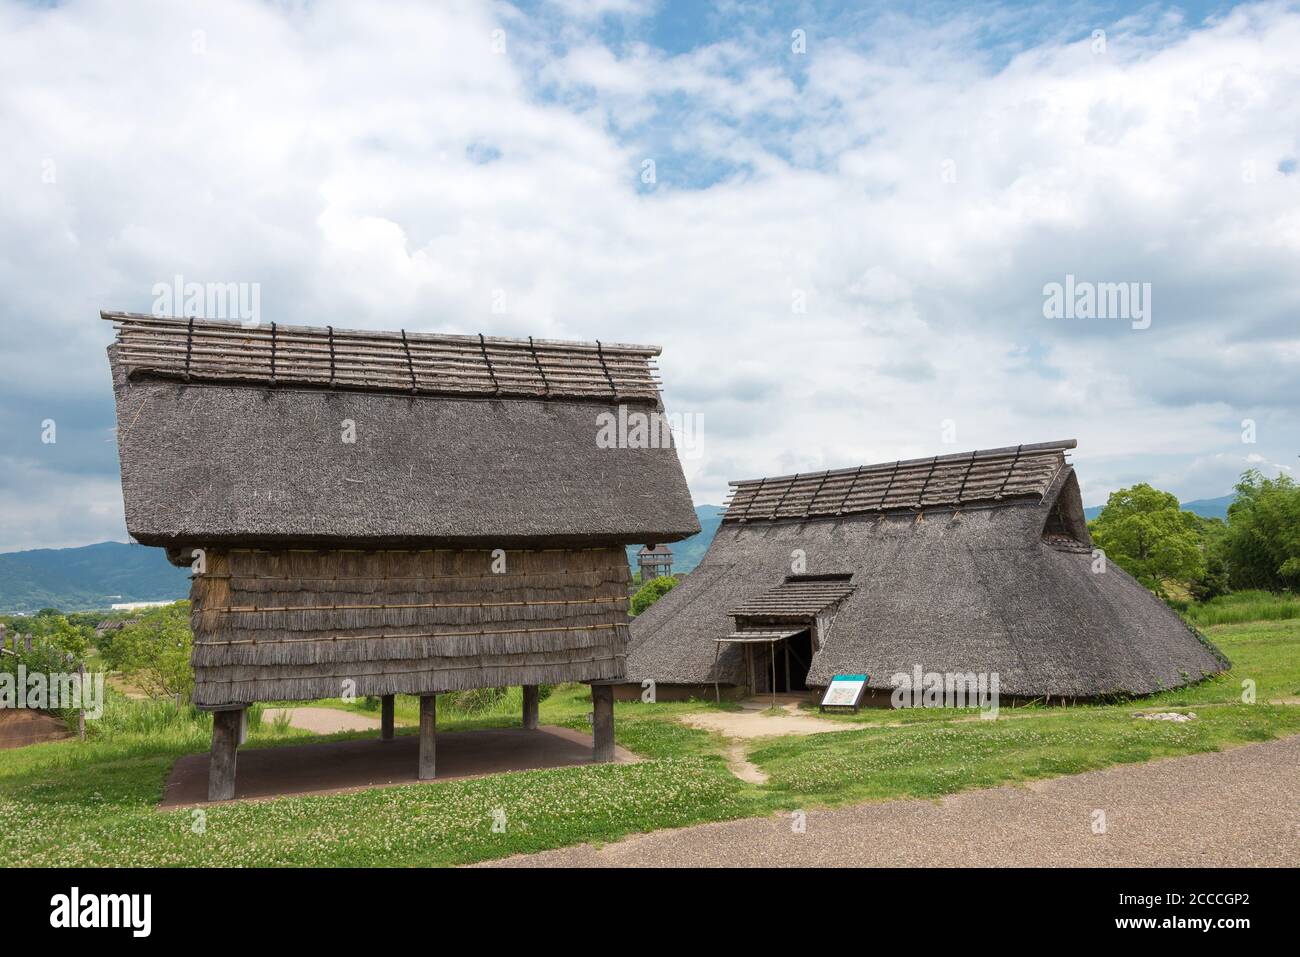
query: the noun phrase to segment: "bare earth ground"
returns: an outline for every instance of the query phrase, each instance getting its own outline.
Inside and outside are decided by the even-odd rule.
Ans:
[[[266,709],[263,720],[273,723],[279,715],[287,711],[289,715],[289,724],[293,727],[319,734],[331,734],[347,731],[359,731],[379,729],[382,721],[377,717],[370,717],[343,710],[324,707],[296,707],[284,709],[276,708]]]
[[[856,730],[855,726],[800,713],[798,703],[803,697],[784,696],[784,700],[777,698],[777,708],[772,708],[771,699],[764,697],[750,698],[740,702],[742,711],[682,715],[678,720],[689,726],[717,733],[729,739],[724,755],[729,768],[736,777],[749,783],[764,784],[768,779],[767,774],[747,759],[748,747],[746,743],[760,738]]]
[[[786,703],[780,706],[780,715],[765,713],[771,707],[766,699],[756,698],[742,702],[742,711],[688,714],[678,719],[690,726],[719,733],[732,739],[750,739],[769,736],[804,735],[828,732],[860,730],[853,725],[800,713],[796,704]]]
[[[795,833],[790,814],[649,833],[598,848],[586,845],[491,862],[486,866],[1051,866],[1294,866],[1300,851],[1300,735],[1225,751],[1122,766],[1013,787],[964,792],[936,802],[905,800],[807,812],[805,833]],[[1093,833],[1098,811],[1105,812],[1105,833]]]
[[[342,793],[360,789],[417,783],[419,736],[401,734],[389,742],[374,738],[243,749],[239,753],[235,800],[258,800],[289,795]],[[581,766],[593,763],[591,735],[566,728],[543,725],[534,730],[520,727],[446,732],[437,735],[436,760],[438,781],[515,771]],[[206,804],[209,754],[197,753],[179,757],[168,776],[160,806],[161,810]],[[615,761],[634,764],[639,758],[622,748],[615,748]]]

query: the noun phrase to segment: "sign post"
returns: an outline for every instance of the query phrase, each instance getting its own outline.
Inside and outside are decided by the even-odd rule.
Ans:
[[[858,711],[865,692],[868,678],[867,674],[836,674],[827,686],[819,708],[823,713],[828,709],[851,708],[854,713]]]

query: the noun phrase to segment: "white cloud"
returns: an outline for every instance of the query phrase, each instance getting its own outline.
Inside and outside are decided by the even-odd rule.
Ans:
[[[1300,435],[1294,396],[1300,361],[1294,262],[1300,243],[1300,178],[1277,167],[1300,152],[1299,14],[1284,5],[1239,9],[1203,28],[1158,15],[1109,26],[1106,55],[1092,53],[1089,28],[1043,41],[1001,62],[976,40],[991,22],[1009,31],[1015,18],[1002,10],[933,27],[895,17],[852,34],[808,23],[808,55],[791,55],[786,37],[736,37],[673,56],[640,41],[607,46],[595,26],[605,12],[636,22],[654,12],[634,3],[545,6],[572,16],[558,31],[504,4],[267,5],[76,2],[50,10],[0,2],[0,175],[10,187],[0,200],[0,331],[12,360],[0,422],[20,430],[49,403],[77,399],[112,423],[100,307],[149,310],[151,285],[180,273],[190,280],[261,282],[263,313],[276,321],[659,342],[670,410],[704,414],[707,458],[691,466],[696,500],[719,502],[727,479],[1074,436],[1089,503],[1126,481],[1155,479],[1187,498],[1224,494],[1241,469],[1240,420],[1256,418],[1264,461],[1289,463]],[[12,468],[4,481],[15,496],[40,482],[39,509],[4,509],[0,549],[39,541],[49,527],[100,538],[112,445],[96,450],[97,474]],[[1070,274],[1096,281],[1151,281],[1156,309],[1151,329],[1041,318],[1041,286]],[[653,190],[639,180],[643,158],[657,160]],[[943,420],[957,422],[957,446],[940,445]]]

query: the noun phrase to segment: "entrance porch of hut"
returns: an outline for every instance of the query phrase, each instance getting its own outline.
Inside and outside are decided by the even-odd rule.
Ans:
[[[247,735],[247,707],[234,707],[213,711],[212,747],[208,756],[197,755],[178,763],[171,776],[176,779],[175,795],[169,778],[167,805],[197,802],[196,781],[205,780],[207,801],[365,787],[372,777],[371,784],[398,783],[547,767],[635,760],[633,756],[614,745],[613,682],[590,682],[592,699],[590,751],[578,748],[575,731],[539,725],[540,694],[538,685],[523,685],[520,728],[491,732],[455,732],[450,764],[445,753],[449,735],[437,736],[437,694],[420,695],[418,734],[397,738],[395,724],[395,695],[380,695],[381,715],[378,739],[301,746],[309,750],[299,756],[293,748],[276,748],[283,761],[260,760],[252,781],[237,780],[237,754]],[[476,737],[484,752],[475,754],[470,739]],[[335,767],[325,767],[333,752],[341,763]],[[330,750],[335,744],[355,747]],[[402,761],[414,765],[403,772]],[[312,786],[312,782],[327,782],[322,786]]]
[[[742,629],[722,638],[715,639],[715,674],[717,673],[716,659],[726,646],[738,646],[743,656],[743,675],[751,695],[770,695],[775,706],[777,695],[801,694],[808,690],[807,676],[810,669],[813,652],[812,630],[811,626],[803,628],[758,628]]]

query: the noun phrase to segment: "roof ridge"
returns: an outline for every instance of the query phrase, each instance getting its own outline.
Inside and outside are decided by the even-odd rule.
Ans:
[[[723,517],[724,522],[795,520],[816,521],[846,515],[1000,503],[1004,501],[1042,499],[1067,463],[1064,453],[1078,444],[1071,440],[1027,444],[817,472],[730,482],[731,490]]]
[[[269,325],[257,324],[248,326],[236,320],[208,319],[199,317],[165,316],[124,311],[100,310],[101,320],[116,322],[132,321],[185,326],[192,322],[195,328],[227,329],[251,334],[269,329]],[[595,353],[598,349],[598,340],[545,339],[529,337],[485,336],[486,344],[516,347],[529,350],[533,345],[544,348],[574,348]],[[400,332],[394,330],[356,329],[331,326],[291,325],[277,322],[281,334],[310,333],[324,336],[330,328],[337,337],[400,339]],[[630,353],[658,356],[662,354],[662,347],[654,344],[609,342],[600,339],[599,346],[606,354],[611,352]],[[477,344],[481,334],[408,332],[405,334],[414,341],[451,341]]]
[[[773,483],[797,478],[807,480],[888,469],[909,467],[921,465],[927,466],[936,461],[941,464],[953,461],[970,462],[973,456],[977,462],[979,457],[1014,456],[1018,449],[1027,452],[1067,451],[1077,447],[1077,439],[1061,440],[985,449],[935,456],[925,456],[904,460],[875,462],[856,466],[845,466],[823,471],[800,472],[776,476],[765,476],[749,479],[728,480],[730,486],[752,485],[760,482]]]
[[[332,327],[286,326],[276,323],[246,327],[236,322],[101,312],[101,317],[116,324],[115,354],[129,378],[152,377],[203,385],[232,385],[409,394],[413,396],[472,397],[541,400],[552,399],[661,404],[661,384],[655,361],[659,347],[495,337],[416,333],[405,330],[355,331]]]

